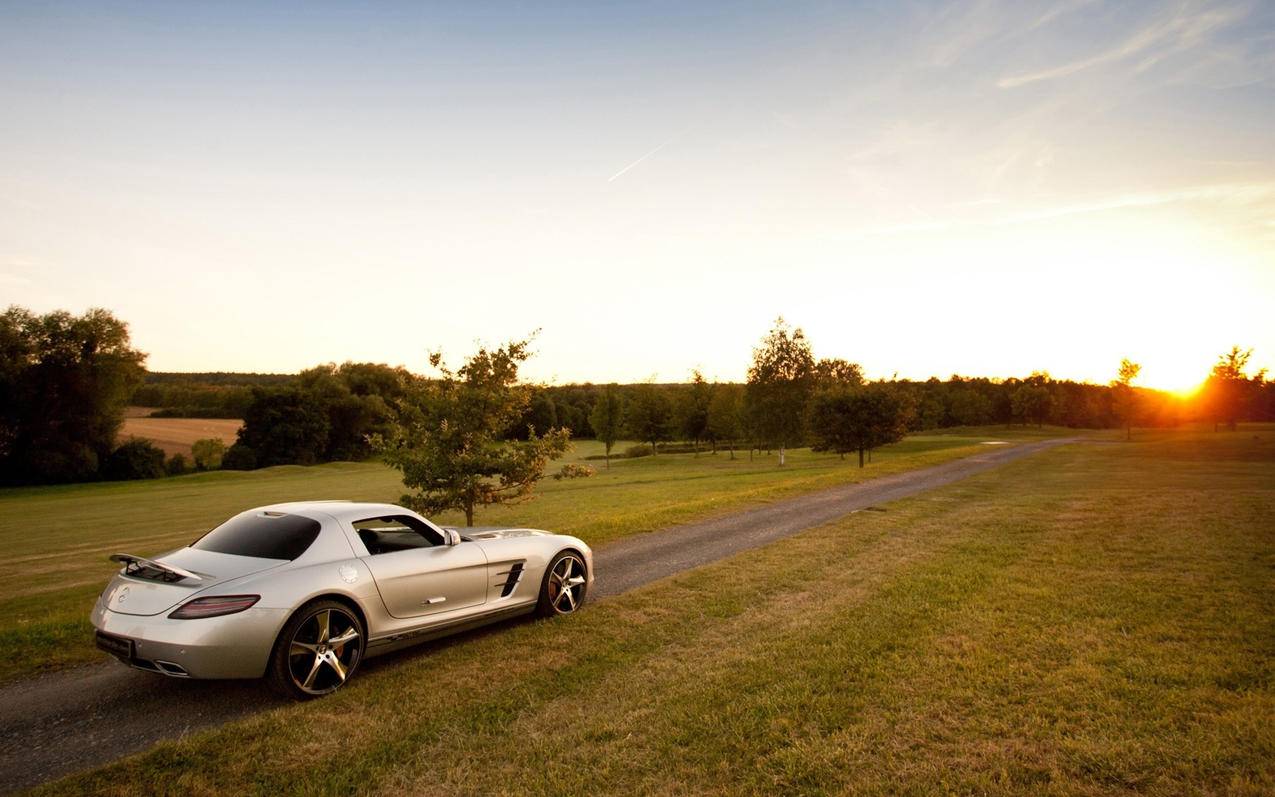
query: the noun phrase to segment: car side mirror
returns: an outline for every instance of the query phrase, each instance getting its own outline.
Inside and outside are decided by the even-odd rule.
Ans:
[[[461,541],[461,537],[458,531],[450,529],[444,529],[447,545],[452,546],[459,544]]]

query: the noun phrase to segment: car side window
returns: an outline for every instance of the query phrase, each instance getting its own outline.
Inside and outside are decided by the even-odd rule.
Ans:
[[[414,517],[402,515],[392,515],[365,519],[354,522],[353,526],[370,554],[376,555],[443,545],[445,541],[438,531]]]

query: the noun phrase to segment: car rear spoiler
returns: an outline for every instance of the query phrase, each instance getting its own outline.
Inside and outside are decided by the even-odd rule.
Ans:
[[[125,564],[125,575],[141,575],[140,570],[153,570],[159,572],[161,581],[174,581],[184,579],[199,581],[203,580],[201,576],[185,569],[146,558],[124,553],[115,553],[108,558],[112,561]]]

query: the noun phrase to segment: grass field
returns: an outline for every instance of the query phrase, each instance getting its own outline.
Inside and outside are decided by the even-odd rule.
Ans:
[[[11,654],[0,660],[0,681],[102,657],[92,646],[87,616],[97,595],[116,567],[105,558],[118,550],[147,556],[182,546],[237,511],[273,502],[326,498],[396,502],[403,492],[397,472],[377,463],[337,463],[313,467],[279,467],[250,472],[213,472],[149,481],[0,490],[0,642]],[[671,455],[614,461],[609,471],[599,462],[588,463],[599,470],[592,478],[543,482],[533,502],[479,512],[477,523],[537,526],[577,534],[592,545],[781,496],[936,463],[972,453],[983,440],[1038,436],[1039,430],[974,429],[955,434],[915,436],[876,453],[873,463],[861,472],[851,461],[804,451],[793,451],[786,468],[776,468],[774,456],[749,461],[747,455]],[[600,443],[579,442],[566,461],[577,461],[602,451]],[[463,516],[453,515],[437,518],[446,523],[463,523]]]
[[[188,458],[191,454],[192,444],[198,439],[213,438],[222,440],[228,447],[234,443],[242,421],[237,419],[157,418],[132,416],[125,418],[119,436],[120,440],[132,437],[148,439],[170,456],[179,452]]]
[[[514,625],[399,657],[322,702],[285,706],[46,787],[46,793],[336,793],[675,794],[752,793],[1271,794],[1275,788],[1275,427],[1230,434],[1156,433],[1133,443],[1077,444],[1037,455],[923,496],[901,501],[603,602],[567,619]]]

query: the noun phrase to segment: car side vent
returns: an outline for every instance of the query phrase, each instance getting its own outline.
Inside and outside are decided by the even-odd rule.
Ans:
[[[497,575],[502,575],[506,578],[501,584],[502,591],[500,597],[505,597],[509,596],[520,581],[524,572],[524,566],[523,562],[516,562],[506,571],[502,571]]]

